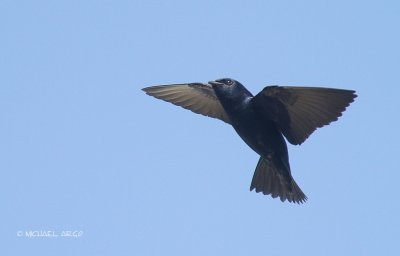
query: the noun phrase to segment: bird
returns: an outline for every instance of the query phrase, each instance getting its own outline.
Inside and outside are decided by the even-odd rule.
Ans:
[[[291,171],[286,140],[293,145],[300,145],[317,129],[336,121],[357,96],[355,90],[317,87],[280,86],[276,85],[267,86],[254,96],[246,87],[236,80],[229,78],[224,78],[204,83],[187,83],[151,86],[142,89],[146,94],[192,111],[192,112],[220,120],[232,126],[237,133],[250,148],[260,156],[250,186],[250,191],[254,190],[265,195],[269,195],[273,198],[279,198],[282,202],[286,201],[299,204],[305,203],[308,199],[293,178]]]

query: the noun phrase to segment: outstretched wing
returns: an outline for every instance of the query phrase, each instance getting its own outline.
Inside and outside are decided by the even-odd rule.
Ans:
[[[211,85],[207,84],[199,83],[189,83],[183,84],[164,85],[148,87],[142,89],[147,94],[159,99],[172,103],[176,105],[192,111],[195,113],[219,119],[225,122],[230,124],[230,120],[215,94],[213,89]]]
[[[275,122],[284,135],[291,144],[298,145],[302,143],[318,128],[337,120],[342,113],[357,96],[355,91],[329,88],[307,87],[291,87],[267,86],[253,98],[254,105],[261,115]]]

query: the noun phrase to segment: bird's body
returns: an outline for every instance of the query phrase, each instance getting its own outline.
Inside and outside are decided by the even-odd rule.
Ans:
[[[281,187],[277,186],[270,192],[273,197],[279,196],[279,190],[285,190],[285,193],[291,195],[287,198],[291,201],[297,199],[300,201],[306,200],[306,196],[302,192],[298,195],[292,195],[294,192],[291,186],[291,182],[294,181],[291,174],[287,147],[283,136],[273,121],[263,116],[253,102],[254,96],[242,85],[235,80],[235,86],[229,90],[211,82],[217,97],[228,116],[234,129],[247,145],[257,153],[260,157],[258,168],[256,168],[255,174],[266,170],[264,165],[269,165],[268,169],[273,169],[277,172],[272,173],[268,172],[265,174],[270,174],[267,178],[271,183],[283,185]],[[257,175],[254,176],[251,188],[257,188],[256,184],[265,182]],[[275,177],[270,175],[275,173]]]
[[[253,104],[253,95],[242,86],[238,85],[236,89],[241,91],[237,92],[238,96],[234,98],[227,98],[223,93],[219,93],[218,86],[214,86],[214,90],[221,104],[231,121],[231,124],[238,134],[246,143],[252,149],[261,156],[267,158],[274,154],[287,154],[286,144],[281,133],[277,130],[276,126],[272,121],[262,117],[257,111]]]
[[[254,97],[241,83],[231,79],[221,79],[205,84],[197,83],[150,87],[142,89],[148,94],[191,110],[196,113],[220,119],[232,125],[235,130],[248,146],[260,156],[252,181],[251,189],[279,198],[284,201],[301,203],[308,199],[292,178],[289,161],[288,152],[284,136],[293,144],[300,144],[317,128],[336,120],[355,97],[354,91],[325,88],[299,87],[283,87],[273,86],[267,87]]]

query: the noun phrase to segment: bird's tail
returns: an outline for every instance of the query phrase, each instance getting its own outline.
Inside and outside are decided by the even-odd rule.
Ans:
[[[279,171],[277,165],[271,161],[267,159],[260,157],[253,177],[250,189],[252,191],[254,188],[257,193],[261,192],[265,195],[269,194],[274,198],[279,197],[283,203],[286,199],[290,202],[299,203],[297,204],[303,203],[307,200],[306,196],[301,190],[292,177],[289,170],[286,175],[283,174],[287,172]]]

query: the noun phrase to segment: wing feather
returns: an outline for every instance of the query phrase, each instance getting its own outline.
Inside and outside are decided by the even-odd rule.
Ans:
[[[181,84],[163,85],[148,87],[142,89],[147,94],[156,98],[163,100],[192,111],[192,112],[219,119],[225,122],[230,124],[230,120],[215,94],[213,89],[211,85],[207,84],[199,83],[188,83],[186,84]]]
[[[329,88],[309,87],[291,87],[267,86],[258,94],[253,99],[254,104],[259,111],[261,115],[275,122],[290,143],[296,145],[303,143],[316,129],[335,121],[340,117],[345,110],[356,97],[355,91]]]

